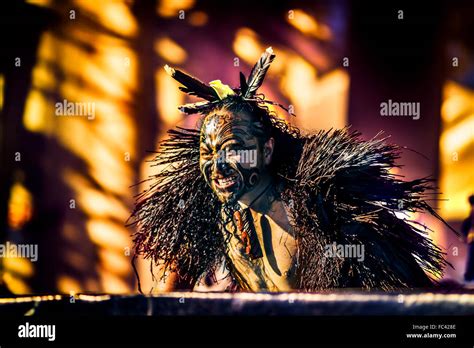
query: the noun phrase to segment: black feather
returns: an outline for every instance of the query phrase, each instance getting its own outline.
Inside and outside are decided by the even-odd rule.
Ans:
[[[176,80],[181,83],[185,87],[180,87],[180,90],[184,92],[198,97],[210,101],[218,100],[219,98],[217,94],[213,88],[207,85],[201,81],[179,70],[175,69],[165,66],[165,70]]]
[[[246,98],[251,98],[255,94],[257,90],[262,84],[267,71],[275,56],[271,47],[269,47],[261,56],[259,60],[255,65],[252,70],[249,76],[247,83],[248,87],[244,96]]]
[[[196,103],[191,103],[182,105],[178,107],[179,110],[184,113],[188,114],[203,113],[209,111],[215,104],[215,102],[198,102]]]
[[[245,76],[241,71],[240,73],[240,90],[242,95],[245,95],[248,89],[248,85]]]

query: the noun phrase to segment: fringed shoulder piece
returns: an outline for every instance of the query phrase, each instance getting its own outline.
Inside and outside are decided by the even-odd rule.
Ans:
[[[396,146],[387,144],[385,140],[377,137],[368,141],[362,140],[357,132],[350,132],[346,129],[321,131],[306,138],[301,158],[296,170],[295,179],[291,180],[284,199],[290,201],[300,249],[297,257],[302,289],[317,290],[335,287],[359,287],[368,289],[375,288],[386,290],[401,288],[429,286],[442,275],[442,270],[447,264],[443,253],[428,236],[428,229],[409,219],[407,213],[428,213],[440,220],[449,227],[427,202],[427,198],[436,196],[429,178],[406,181],[391,172],[401,151]],[[351,251],[360,253],[356,255],[344,255]]]
[[[134,235],[135,251],[137,255],[142,255],[156,264],[164,265],[167,271],[177,271],[180,276],[192,282],[197,281],[202,274],[212,270],[221,259],[223,246],[222,235],[219,231],[220,204],[211,191],[204,180],[199,169],[199,130],[178,128],[168,132],[169,138],[161,142],[156,156],[153,161],[153,166],[157,166],[158,173],[145,180],[150,184],[149,188],[138,196],[135,208],[131,218],[131,225],[136,225],[136,231]]]

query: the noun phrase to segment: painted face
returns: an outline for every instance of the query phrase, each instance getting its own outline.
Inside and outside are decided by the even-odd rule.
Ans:
[[[252,122],[250,116],[245,114],[234,114],[224,111],[208,115],[202,124],[200,142],[200,168],[207,182],[220,201],[224,203],[234,203],[244,195],[250,192],[257,186],[265,172],[265,163],[262,146],[257,135],[264,136],[258,124]]]

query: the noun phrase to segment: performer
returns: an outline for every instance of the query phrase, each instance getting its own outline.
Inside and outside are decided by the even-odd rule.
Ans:
[[[466,267],[466,271],[464,275],[465,282],[470,282],[474,281],[474,195],[470,195],[468,199],[470,206],[470,212],[469,217],[464,220],[461,228],[461,232],[465,239],[469,247],[468,250],[468,254]]]
[[[360,134],[347,128],[304,134],[268,110],[267,104],[275,104],[257,92],[274,57],[272,49],[268,47],[246,79],[240,72],[240,87],[233,89],[217,80],[208,85],[178,70],[165,66],[166,71],[181,84],[180,90],[205,101],[178,107],[186,114],[202,114],[198,129],[177,128],[169,131],[169,137],[161,143],[154,162],[165,168],[151,177],[152,187],[139,196],[131,221],[138,228],[134,239],[136,255],[142,255],[163,270],[162,281],[169,285],[167,289],[191,289],[197,281],[214,272],[224,259],[235,290],[252,291],[311,291],[346,287],[389,290],[431,286],[447,264],[441,250],[429,239],[426,229],[412,221],[397,217],[396,212],[427,212],[442,220],[425,200],[431,187],[428,179],[404,181],[390,172],[399,156],[399,149],[377,137],[368,141],[361,140]]]

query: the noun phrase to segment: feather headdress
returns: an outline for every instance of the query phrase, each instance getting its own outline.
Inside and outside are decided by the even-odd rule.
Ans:
[[[277,105],[293,115],[287,108],[280,104],[266,99],[263,95],[256,93],[263,83],[266,74],[271,64],[275,57],[272,47],[268,47],[254,66],[247,80],[244,74],[240,71],[240,84],[239,88],[232,88],[218,80],[211,81],[208,85],[201,81],[177,69],[172,68],[167,65],[164,67],[167,73],[182,85],[179,89],[188,94],[204,99],[204,101],[182,105],[177,108],[182,112],[188,114],[201,113],[205,113],[217,106],[226,98],[230,96],[236,96],[240,97],[245,101],[253,101],[262,104],[266,104]]]

